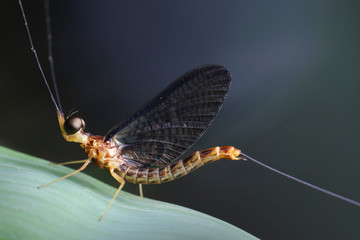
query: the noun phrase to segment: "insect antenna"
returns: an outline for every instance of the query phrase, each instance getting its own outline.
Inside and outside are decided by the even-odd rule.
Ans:
[[[302,180],[285,173],[271,167],[261,162],[242,153],[241,154],[241,158],[247,160],[249,160],[261,166],[270,170],[286,177],[300,183],[324,193],[339,199],[355,205],[360,207],[360,203],[356,201],[342,196],[338,194],[332,192],[320,187],[314,185]]]
[[[26,30],[29,40],[31,47],[31,51],[32,51],[34,55],[39,69],[41,73],[42,77],[49,92],[52,101],[56,109],[62,113],[61,107],[60,105],[60,101],[56,102],[56,101],[49,85],[41,65],[35,48],[32,39],[28,24],[24,10],[23,5],[21,0],[19,0],[19,4],[22,14]],[[55,77],[53,77],[53,81],[56,95],[59,100],[59,96],[57,92],[56,82],[55,81]],[[49,57],[50,65],[53,65],[52,54],[52,50],[50,50],[49,53]],[[52,39],[51,33],[48,32],[48,44],[51,44],[51,37]],[[49,20],[48,22],[50,23],[50,18],[48,18],[49,14],[48,12],[46,15]],[[52,74],[53,76],[53,67],[51,67]],[[49,48],[51,49],[51,45],[50,46]],[[48,29],[50,28],[48,25]],[[47,7],[44,8],[47,9]]]
[[[58,106],[61,112],[62,112],[62,108],[61,106],[59,94],[56,80],[55,73],[54,63],[53,54],[53,46],[52,39],[53,39],[52,35],[51,24],[50,11],[49,0],[45,0],[44,2],[46,19],[47,38],[48,40],[48,58],[50,67],[50,71],[54,89],[55,94]]]

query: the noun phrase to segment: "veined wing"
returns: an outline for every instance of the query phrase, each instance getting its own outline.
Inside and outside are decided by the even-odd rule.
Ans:
[[[125,146],[121,149],[121,155],[128,163],[138,167],[156,167],[164,165],[174,161],[188,149],[205,131],[209,126],[220,109],[225,99],[230,85],[231,79],[230,73],[223,66],[217,65],[204,65],[191,70],[181,76],[151,100],[143,107],[130,116],[129,118],[113,127],[105,136],[105,141],[114,138]]]

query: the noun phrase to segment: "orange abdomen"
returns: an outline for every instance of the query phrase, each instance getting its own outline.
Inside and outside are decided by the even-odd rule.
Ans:
[[[119,169],[114,170],[121,176],[123,176],[126,181],[139,184],[158,184],[171,181],[186,175],[191,172],[197,169],[205,164],[213,162],[220,159],[237,160],[241,159],[238,157],[242,151],[231,146],[226,147],[216,147],[201,151],[198,151],[188,157],[161,167],[153,168],[135,168],[131,167]]]

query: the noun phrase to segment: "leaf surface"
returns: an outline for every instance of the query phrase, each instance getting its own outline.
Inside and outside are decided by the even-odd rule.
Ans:
[[[50,165],[47,161],[17,152],[0,146],[0,239],[95,239],[144,239],[148,240],[205,239],[258,239],[238,228],[223,221],[193,210],[179,206],[136,196],[123,191],[119,195],[102,222],[98,221],[111,199],[116,189],[104,183],[85,174],[80,173],[42,189],[35,188],[74,171],[68,167]]]

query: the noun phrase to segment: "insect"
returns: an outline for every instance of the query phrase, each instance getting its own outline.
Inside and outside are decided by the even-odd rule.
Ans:
[[[85,131],[85,121],[74,114],[65,117],[61,107],[55,79],[53,78],[55,95],[51,90],[43,72],[35,49],[33,44],[21,0],[18,1],[20,6],[31,47],[56,110],[60,128],[65,141],[79,143],[89,157],[85,160],[65,162],[61,164],[84,163],[79,169],[71,173],[37,188],[42,188],[73,175],[83,170],[91,163],[108,170],[112,176],[119,184],[118,188],[100,220],[102,220],[113,202],[123,187],[126,181],[139,184],[140,193],[142,197],[142,184],[158,184],[174,180],[187,174],[206,164],[220,159],[237,160],[250,160],[277,173],[330,195],[359,206],[359,203],[303,181],[272,168],[246,155],[236,148],[231,146],[223,147],[216,147],[197,152],[186,158],[181,158],[184,152],[197,141],[210,125],[223,104],[230,86],[231,78],[229,71],[225,67],[218,65],[206,65],[195,68],[184,74],[172,83],[151,100],[143,107],[109,130],[105,136],[93,135]],[[51,50],[49,58],[51,67],[53,67]],[[51,46],[51,39],[48,44]]]

